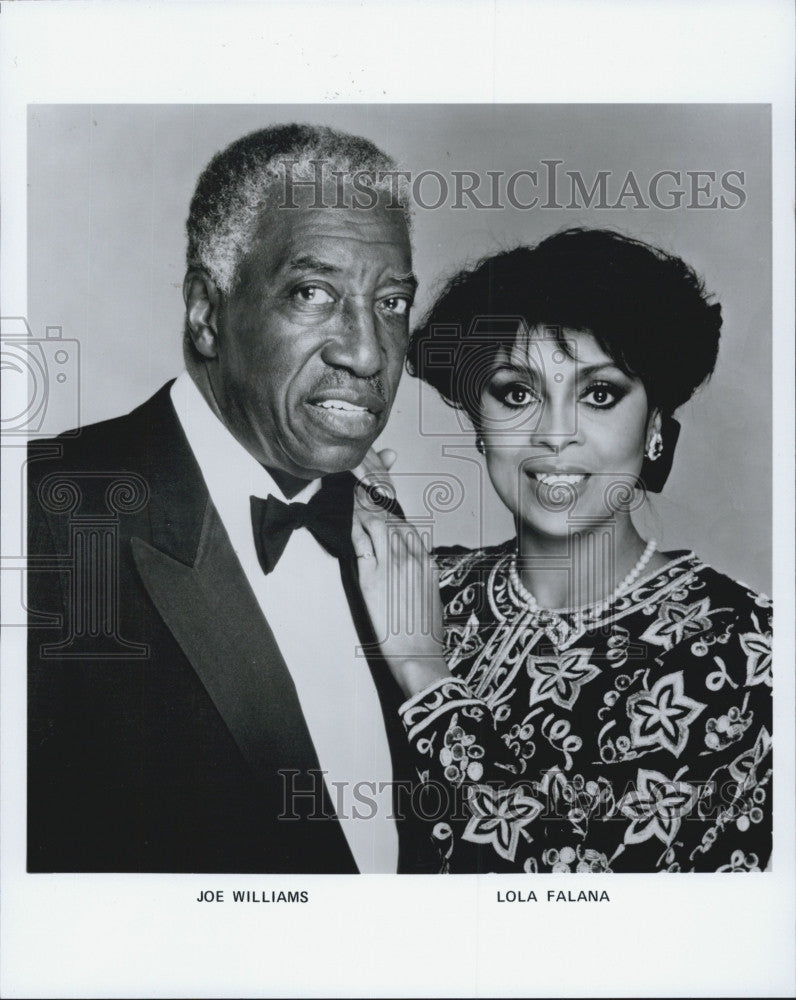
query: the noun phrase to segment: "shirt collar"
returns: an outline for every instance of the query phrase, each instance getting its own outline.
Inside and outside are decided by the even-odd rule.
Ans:
[[[212,498],[217,507],[224,505],[224,501],[244,496],[247,502],[250,495],[266,497],[270,494],[284,502],[306,502],[320,489],[321,479],[315,479],[292,498],[286,497],[267,469],[258,462],[234,436],[212,410],[187,371],[183,371],[171,387],[171,398],[181,424],[199,465]]]

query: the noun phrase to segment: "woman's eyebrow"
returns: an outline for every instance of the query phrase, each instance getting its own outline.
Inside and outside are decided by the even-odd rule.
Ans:
[[[540,376],[540,371],[537,366],[524,362],[501,361],[493,369],[491,373],[492,377],[503,374],[511,376],[523,376],[535,380],[539,380]]]
[[[578,369],[577,374],[579,378],[586,378],[603,371],[610,369],[621,373],[621,369],[612,361],[583,366],[578,365]]]
[[[541,381],[544,374],[544,367],[532,362],[520,361],[504,361],[496,365],[492,372],[492,376],[501,375],[523,376],[533,380]],[[588,365],[578,365],[575,377],[580,380],[589,378],[597,374],[605,372],[617,373],[621,375],[626,374],[613,362],[607,361]]]

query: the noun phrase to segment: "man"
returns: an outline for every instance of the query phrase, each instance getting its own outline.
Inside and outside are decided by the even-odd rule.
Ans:
[[[213,158],[198,182],[189,214],[183,374],[131,414],[36,447],[29,460],[29,757],[28,866],[31,871],[382,872],[433,870],[439,866],[407,797],[394,803],[394,789],[407,790],[413,774],[397,724],[398,691],[381,663],[360,653],[372,637],[356,582],[356,556],[350,541],[355,468],[386,423],[402,371],[413,292],[407,204],[392,161],[369,142],[328,129],[290,125],[253,132]]]

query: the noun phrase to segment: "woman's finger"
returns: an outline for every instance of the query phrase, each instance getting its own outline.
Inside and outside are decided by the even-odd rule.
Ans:
[[[354,536],[354,525],[363,533],[357,536],[367,548],[373,553],[378,564],[383,565],[386,560],[388,545],[386,515],[381,511],[362,506],[355,502],[352,526],[352,539],[356,552],[358,543]],[[362,539],[362,534],[367,538],[367,544]]]
[[[373,490],[391,500],[395,498],[396,494],[394,485],[389,475],[389,471],[398,456],[392,449],[385,449],[377,453],[372,447],[366,454],[361,463],[352,471],[367,491]]]
[[[393,449],[385,448],[376,453],[382,465],[387,473],[391,469],[397,459],[397,454]]]
[[[355,513],[352,522],[352,543],[357,559],[375,559],[375,554],[372,542],[370,536]]]
[[[384,449],[380,452],[376,452],[371,446],[359,465],[352,470],[354,475],[358,478],[365,478],[372,473],[386,473],[395,461],[396,453],[391,449]]]

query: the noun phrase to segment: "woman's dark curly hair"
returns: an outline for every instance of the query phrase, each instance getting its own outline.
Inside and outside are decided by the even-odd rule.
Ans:
[[[666,417],[691,397],[714,370],[722,321],[720,304],[709,302],[702,280],[679,258],[647,244],[609,230],[574,228],[557,233],[532,247],[522,246],[483,259],[472,269],[461,270],[450,279],[411,338],[407,359],[407,370],[434,387],[450,405],[466,410],[477,426],[480,394],[499,349],[513,347],[520,317],[530,329],[537,326],[590,332],[614,363],[644,384],[651,407],[658,407]]]

